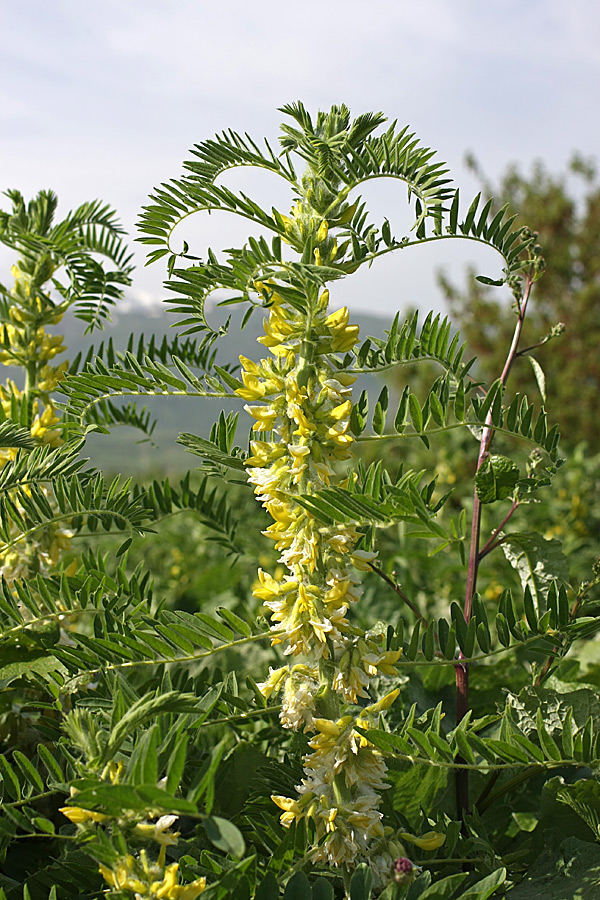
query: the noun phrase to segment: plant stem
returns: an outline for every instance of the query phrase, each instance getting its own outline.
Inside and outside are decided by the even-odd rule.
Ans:
[[[477,811],[481,814],[493,804],[499,797],[528,780],[540,771],[540,767],[535,765],[529,767],[512,778],[492,793],[488,793],[486,797],[482,794],[477,804]]]
[[[494,531],[489,539],[479,552],[479,562],[494,549],[500,544],[495,543],[497,536],[510,519],[518,507],[518,500],[513,500],[511,508],[498,527]]]
[[[473,505],[470,547],[464,605],[464,618],[468,625],[472,615],[473,598],[476,588],[479,563],[481,558],[479,547],[481,526],[481,503],[475,488],[473,498]],[[511,369],[516,357],[533,280],[532,276],[528,275],[522,301],[518,305],[518,317],[512,340],[500,378],[501,387],[505,386]],[[469,665],[460,663],[455,666],[456,678],[456,720],[458,724],[469,710]],[[462,769],[457,771],[456,790],[457,814],[462,817],[469,809],[469,787],[467,770]],[[494,434],[491,409],[486,418],[481,438],[476,468],[477,473],[487,457]],[[459,659],[463,658],[463,654],[459,653]]]
[[[416,606],[407,596],[396,582],[381,569],[371,562],[369,564],[372,570],[390,586],[401,598],[407,605],[419,620],[423,622],[427,628],[429,627],[429,623],[420,612]]]

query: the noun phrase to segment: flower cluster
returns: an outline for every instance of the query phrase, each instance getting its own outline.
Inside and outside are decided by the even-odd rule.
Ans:
[[[143,850],[138,861],[130,853],[119,859],[113,869],[100,865],[100,871],[108,884],[117,891],[132,891],[136,900],[195,900],[206,888],[206,880],[203,876],[186,885],[178,884],[178,874],[179,866],[177,862],[164,867],[149,863]]]
[[[371,700],[368,687],[372,676],[394,676],[400,652],[387,650],[382,635],[364,631],[350,622],[347,611],[361,596],[360,573],[370,570],[377,554],[358,547],[360,535],[353,523],[323,525],[303,506],[302,497],[331,486],[348,486],[349,480],[338,473],[339,463],[351,458],[351,390],[355,378],[336,365],[331,355],[350,351],[358,339],[358,327],[350,323],[346,307],[330,313],[328,289],[307,298],[305,306],[284,301],[285,290],[272,281],[255,285],[269,309],[264,336],[258,340],[271,351],[272,357],[255,362],[241,356],[243,386],[236,393],[248,402],[246,409],[255,421],[247,472],[258,498],[273,520],[264,533],[273,541],[283,567],[275,576],[259,568],[255,593],[270,615],[274,644],[283,644],[290,663],[272,671],[260,688],[265,697],[283,691],[282,726],[316,733],[310,740],[311,753],[304,760],[306,776],[299,787],[299,799],[276,796],[273,801],[283,810],[281,820],[284,827],[301,818],[311,819],[315,833],[314,859],[352,866],[384,837],[379,807],[386,769],[380,754],[355,730],[356,718],[342,715],[342,704]],[[385,700],[391,702],[399,692],[394,691]],[[320,229],[323,240],[328,230]]]
[[[154,822],[134,821],[139,814],[132,810],[123,810],[115,824],[123,828],[129,828],[133,840],[154,841],[160,846],[155,862],[150,861],[147,851],[142,848],[137,856],[128,853],[115,859],[112,865],[100,865],[99,870],[107,883],[116,891],[133,891],[136,900],[195,900],[206,888],[206,878],[199,878],[186,885],[180,884],[178,875],[179,863],[166,864],[167,847],[176,845],[180,833],[170,830],[179,818],[175,815],[162,815]],[[94,825],[110,821],[111,817],[105,814],[75,806],[66,806],[58,810],[83,832],[93,829]],[[119,783],[123,764],[111,762],[101,776],[108,776],[112,783]],[[76,797],[77,791],[71,787],[71,795]]]
[[[135,830],[147,837],[151,837],[159,843],[160,849],[156,862],[150,862],[145,850],[141,850],[138,859],[131,854],[118,858],[111,868],[101,864],[99,869],[106,882],[117,891],[128,890],[134,892],[135,900],[195,900],[206,888],[206,879],[201,877],[186,885],[179,884],[179,863],[175,862],[166,866],[166,847],[177,843],[178,833],[173,834],[168,830],[178,817],[173,815],[164,815],[155,823],[140,823]]]
[[[179,864],[176,862],[166,865],[166,847],[177,843],[178,833],[172,833],[169,829],[179,817],[172,815],[160,816],[156,823],[139,823],[134,830],[144,837],[153,839],[161,845],[156,863],[150,863],[145,850],[140,851],[139,859],[130,854],[118,859],[111,869],[101,864],[100,872],[108,883],[118,891],[129,890],[134,892],[135,900],[195,900],[206,888],[206,879],[201,877],[186,885],[179,884],[178,876]]]
[[[62,442],[59,420],[51,394],[66,372],[69,363],[64,362],[57,366],[51,366],[48,362],[65,349],[62,336],[49,336],[42,325],[36,323],[41,317],[55,325],[62,317],[62,311],[45,313],[39,298],[31,295],[31,276],[14,265],[11,271],[16,281],[12,292],[16,303],[9,310],[10,322],[6,323],[0,333],[0,362],[6,365],[18,366],[25,370],[27,383],[22,391],[9,379],[0,388],[0,402],[5,419],[14,418],[14,409],[28,404],[30,395],[34,394],[35,398],[31,404],[30,431],[36,445],[57,448]],[[66,523],[53,521],[24,537],[16,522],[12,522],[10,539],[0,551],[0,573],[9,582],[37,574],[46,575],[69,547],[73,533]],[[0,452],[0,468],[14,459],[17,451],[13,448],[3,448]],[[46,488],[40,487],[51,510],[57,508],[54,499]],[[22,505],[16,496],[11,500],[19,513],[23,513]]]
[[[350,605],[359,599],[361,592],[357,571],[367,571],[376,554],[355,548],[360,536],[353,525],[322,526],[295,499],[298,495],[310,494],[341,480],[336,475],[336,462],[349,458],[353,439],[350,426],[352,376],[334,369],[327,356],[331,353],[350,349],[358,338],[358,327],[349,324],[347,308],[328,314],[328,290],[321,293],[310,316],[290,308],[273,289],[268,292],[270,311],[261,340],[276,357],[255,362],[241,356],[243,387],[236,392],[244,399],[261,403],[245,407],[255,421],[247,472],[259,500],[274,520],[265,533],[273,542],[288,573],[278,579],[259,569],[259,584],[254,593],[269,611],[274,633],[273,643],[287,642],[286,653],[294,656],[303,655],[311,660],[332,659],[337,667],[335,689],[348,700],[368,696],[364,690],[369,676],[379,670],[391,675],[399,653],[383,653],[375,641],[350,626],[346,615]]]
[[[369,720],[391,704],[400,692],[396,689],[378,702],[365,709],[358,719],[351,715],[342,716],[337,721],[316,717],[311,721],[316,733],[309,742],[311,752],[304,757],[305,776],[298,788],[300,798],[296,800],[277,795],[271,798],[282,809],[281,822],[286,827],[303,818],[312,820],[318,847],[314,852],[315,859],[325,860],[334,865],[353,865],[358,857],[365,856],[374,841],[381,841],[385,836],[379,809],[380,791],[389,787],[385,782],[386,766],[380,754],[356,728],[369,728]]]

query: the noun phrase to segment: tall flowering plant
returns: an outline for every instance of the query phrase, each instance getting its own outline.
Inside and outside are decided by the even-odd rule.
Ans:
[[[596,857],[600,700],[590,683],[573,689],[567,655],[578,640],[595,635],[600,621],[592,598],[600,579],[598,564],[588,582],[574,587],[558,542],[514,525],[559,467],[558,436],[545,411],[508,387],[519,359],[537,348],[520,346],[530,295],[544,267],[536,235],[490,201],[463,207],[444,166],[410,133],[369,112],[354,119],[343,105],[313,116],[298,102],[284,108],[280,152],[230,131],[196,146],[181,178],[160,185],[140,222],[151,260],[166,260],[173,305],[186,338],[98,348],[81,368],[50,369],[49,358],[61,345],[45,335],[60,310],[34,280],[49,240],[97,242],[99,232],[67,224],[50,233],[37,206],[38,237],[32,236],[23,207],[1,221],[12,246],[24,248],[11,313],[4,309],[3,360],[31,367],[23,388],[10,388],[10,422],[0,425],[0,440],[12,441],[0,477],[0,529],[6,544],[58,522],[66,528],[125,532],[112,560],[88,550],[69,568],[36,552],[34,570],[10,575],[8,555],[0,600],[1,674],[42,708],[38,747],[0,753],[1,828],[11,874],[23,859],[22,837],[51,847],[51,862],[31,877],[32,896],[42,896],[53,876],[69,895],[164,900],[195,897],[318,900],[349,898],[486,900],[498,887],[529,897],[531,881],[547,894],[547,877],[536,868],[548,820],[567,805],[580,826],[550,852],[561,877],[575,879],[582,890],[598,884]],[[339,281],[396,249],[445,240],[469,240],[496,250],[501,270],[479,280],[509,290],[516,325],[502,370],[491,384],[480,383],[458,335],[441,316],[394,318],[384,338],[362,338],[337,296]],[[203,460],[204,476],[129,488],[83,467],[78,453],[87,432],[127,422],[148,430],[148,414],[112,402],[130,395],[225,398],[249,412],[248,448],[235,446],[236,415],[222,412],[209,437],[185,433],[178,440]],[[127,556],[137,532],[184,509],[201,521],[223,552],[248,555],[258,544],[240,528],[233,483],[265,508],[255,512],[275,552],[261,557],[255,584],[214,610],[214,584],[193,611],[153,592],[151,575]],[[450,428],[473,438],[473,500],[446,508],[439,481],[403,464],[393,473],[385,469],[382,448],[421,442],[426,448]],[[193,212],[217,210],[243,217],[261,232],[239,248],[195,255],[179,229]],[[205,307],[216,291],[221,305],[237,304],[260,320],[260,352],[240,357],[240,366],[218,365],[219,339],[231,323],[212,328]],[[379,177],[405,182],[414,222],[407,235],[396,237],[388,220],[373,225],[360,190]],[[292,196],[284,211],[266,211],[245,193],[226,186],[230,168],[258,167],[282,178]],[[395,564],[437,566],[454,554],[445,596],[417,604],[395,577]],[[483,598],[477,590],[480,570],[503,549],[511,583]],[[48,265],[53,287],[95,319],[76,278],[86,264],[73,246],[71,294]],[[395,370],[423,361],[440,372],[427,388],[411,381],[396,391]],[[352,390],[363,376],[385,376],[376,400]],[[431,540],[434,560],[405,551],[409,541]],[[402,613],[385,622],[385,603],[390,587]],[[490,681],[509,687],[489,707]],[[251,658],[256,667],[242,685],[238,676]],[[364,442],[381,456],[367,466]],[[456,681],[455,702],[447,694],[448,676]],[[543,372],[533,363],[543,393]]]
[[[399,694],[395,681],[402,663],[401,639],[356,625],[351,608],[361,597],[361,579],[375,572],[392,582],[377,566],[373,538],[375,527],[410,521],[449,545],[464,538],[447,534],[434,518],[446,498],[433,500],[435,482],[422,486],[419,473],[404,473],[396,482],[372,469],[361,481],[353,457],[357,441],[417,436],[429,445],[427,434],[465,423],[481,437],[466,599],[457,625],[427,626],[426,656],[456,657],[458,722],[468,713],[469,635],[480,622],[474,618],[481,504],[504,498],[518,489],[519,469],[508,459],[490,454],[494,429],[530,436],[532,429],[526,406],[505,417],[501,395],[516,352],[529,292],[544,267],[533,231],[515,228],[505,209],[492,213],[492,201],[479,209],[479,196],[460,220],[458,191],[451,187],[446,168],[405,129],[374,134],[385,121],[381,114],[364,114],[353,121],[344,105],[312,117],[300,102],[282,109],[293,122],[282,126],[281,155],[230,132],[195,147],[186,175],[163,186],[142,216],[143,242],[154,246],[150,260],[167,256],[176,313],[210,345],[219,336],[205,317],[205,303],[215,289],[229,292],[224,304],[246,303],[246,318],[258,308],[264,316],[264,335],[258,339],[270,355],[257,360],[241,357],[239,378],[215,366],[215,377],[206,381],[207,395],[241,397],[254,421],[248,455],[232,449],[232,434],[208,442],[188,434],[180,438],[189,449],[222,466],[244,467],[256,495],[272,520],[264,532],[273,542],[283,568],[276,575],[259,569],[256,592],[271,620],[272,644],[283,649],[283,660],[258,687],[266,699],[282,693],[281,724],[309,735],[303,775],[295,796],[273,794],[283,826],[306,823],[313,840],[312,861],[350,869],[367,860],[380,888],[393,876],[406,881],[412,869],[395,832],[384,827],[381,803],[387,768],[380,743],[369,738]],[[452,336],[449,323],[429,316],[418,333],[416,318],[400,327],[397,316],[386,341],[368,339],[359,347],[358,326],[351,324],[348,309],[334,304],[335,282],[383,255],[414,244],[451,238],[473,240],[493,246],[505,261],[502,276],[484,282],[510,285],[519,317],[515,337],[503,375],[484,396],[470,376],[457,335]],[[274,234],[270,244],[262,236],[220,258],[211,250],[202,258],[193,256],[186,241],[178,251],[175,227],[193,211],[224,209]],[[367,433],[367,394],[353,404],[352,387],[359,374],[385,371],[419,358],[437,361],[442,370],[423,405],[408,387],[403,391],[391,433],[384,433],[390,392],[383,388]],[[396,238],[387,219],[379,228],[369,222],[367,208],[356,190],[375,177],[405,181],[416,218],[410,235]],[[257,166],[283,177],[295,198],[290,212],[265,211],[245,194],[226,187],[227,170],[239,166]],[[555,470],[557,435],[546,428],[544,411],[535,435],[546,456],[523,490],[536,490]],[[458,809],[468,809],[466,776],[458,764]],[[420,846],[441,846],[445,835],[433,831]],[[298,177],[293,158],[300,157],[306,168]]]
[[[90,330],[104,321],[126,285],[130,284],[131,258],[122,239],[123,232],[112,209],[98,201],[84,203],[60,222],[55,221],[58,199],[52,191],[43,190],[27,204],[18,190],[8,190],[11,209],[0,212],[0,241],[19,255],[11,270],[13,284],[9,287],[0,286],[0,363],[12,369],[14,376],[0,385],[0,417],[10,431],[0,450],[0,467],[15,462],[18,453],[36,448],[52,451],[64,444],[64,433],[56,403],[56,389],[70,366],[66,360],[54,365],[55,358],[65,353],[63,337],[47,330],[58,325],[69,310],[85,322]],[[68,518],[61,514],[46,478],[40,484],[30,471],[26,478],[15,477],[16,489],[9,496],[17,514],[10,517],[0,543],[0,573],[7,582],[52,573],[69,547],[73,533]],[[28,521],[27,501],[37,486],[47,506],[43,522]],[[15,426],[24,429],[18,437],[14,433]],[[11,474],[5,470],[5,483],[11,481]]]
[[[274,795],[284,826],[304,818],[312,820],[318,845],[314,859],[352,866],[384,835],[379,808],[381,790],[385,788],[385,765],[379,752],[354,729],[357,721],[364,727],[397,697],[397,688],[375,703],[368,690],[371,676],[395,676],[400,650],[386,650],[384,635],[368,632],[350,623],[346,613],[361,596],[359,571],[368,571],[377,554],[357,547],[361,536],[354,525],[324,526],[296,499],[334,485],[349,485],[349,477],[338,465],[351,459],[353,438],[350,426],[352,374],[334,368],[330,354],[351,351],[358,339],[358,327],[350,324],[347,308],[329,312],[329,291],[315,284],[294,308],[278,294],[275,280],[255,285],[269,307],[264,336],[259,339],[275,357],[256,363],[241,357],[243,384],[235,393],[252,402],[245,408],[255,420],[252,433],[269,438],[251,440],[247,472],[258,498],[273,520],[264,533],[273,540],[287,572],[278,579],[259,569],[260,586],[254,591],[269,611],[276,645],[282,644],[291,662],[270,672],[269,677],[260,687],[266,697],[281,689],[283,694],[282,725],[311,734],[299,800]],[[312,239],[316,262],[335,260],[338,248],[327,219],[320,218],[301,200],[285,221],[288,232]],[[348,713],[347,705],[368,704],[357,714]],[[392,860],[383,858],[381,864],[388,871]],[[307,191],[314,192],[314,179],[308,180]]]

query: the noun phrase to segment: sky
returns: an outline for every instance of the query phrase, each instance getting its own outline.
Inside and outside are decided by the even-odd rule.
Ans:
[[[465,151],[473,152],[492,180],[512,161],[527,169],[539,158],[554,172],[564,171],[573,150],[596,158],[600,139],[600,4],[595,0],[411,0],[253,0],[93,0],[0,0],[0,189],[17,188],[28,197],[49,186],[59,194],[62,212],[98,196],[115,207],[133,239],[137,216],[153,187],[178,175],[192,145],[227,127],[276,143],[281,115],[276,108],[300,98],[311,111],[344,101],[354,114],[377,109],[411,129],[447,163],[464,197],[477,192],[477,184],[464,165]],[[435,272],[441,266],[459,280],[467,261],[496,278],[500,267],[492,252],[448,242],[385,258],[379,266],[336,285],[336,297],[351,308],[389,315],[400,307],[442,308]],[[186,234],[192,251],[201,256],[208,244],[216,250],[246,238],[246,226],[200,215]],[[137,272],[128,300],[161,315],[165,271],[161,262],[144,269],[144,249],[136,245]],[[406,219],[405,191],[381,183],[365,194],[376,220],[387,216],[400,234]],[[235,172],[227,184],[245,189],[261,202],[287,210],[289,197],[270,175]],[[3,268],[9,257],[2,251],[0,262]]]

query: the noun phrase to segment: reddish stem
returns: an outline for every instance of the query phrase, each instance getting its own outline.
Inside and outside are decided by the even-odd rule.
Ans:
[[[473,598],[476,588],[479,563],[482,557],[479,548],[481,524],[481,503],[475,488],[473,499],[473,507],[470,548],[464,606],[464,618],[468,625],[472,615]],[[518,318],[513,337],[500,378],[501,387],[505,386],[514,361],[516,357],[533,280],[528,276],[523,298],[518,308]],[[455,666],[456,678],[456,719],[458,724],[469,710],[469,667],[467,663],[460,663]],[[462,816],[469,811],[469,792],[468,769],[457,769],[456,794],[458,815]],[[481,438],[476,469],[477,473],[487,457],[494,434],[491,409],[486,418]],[[465,658],[461,651],[459,659]]]
[[[495,530],[489,539],[479,552],[479,562],[494,549],[500,544],[498,543],[494,543],[499,534],[515,512],[519,504],[517,500],[513,500],[511,508],[500,524]]]

